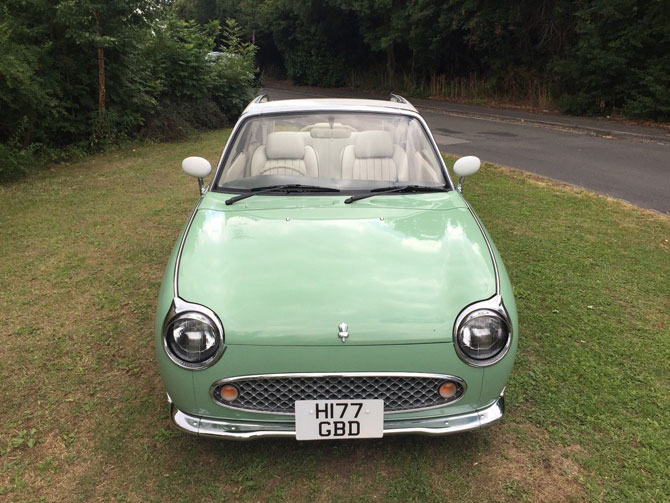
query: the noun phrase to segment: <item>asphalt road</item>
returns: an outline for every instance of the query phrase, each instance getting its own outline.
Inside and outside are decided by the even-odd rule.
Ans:
[[[670,214],[670,131],[661,128],[627,125],[612,121],[505,110],[427,100],[410,100],[419,110],[429,125],[441,150],[446,153],[456,155],[476,155],[484,161],[519,169],[628,201],[638,206]],[[378,97],[370,94],[348,91],[274,87],[266,87],[262,90],[273,100],[318,97]]]

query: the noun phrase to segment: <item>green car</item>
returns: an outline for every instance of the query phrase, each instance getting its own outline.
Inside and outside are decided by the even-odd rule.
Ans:
[[[391,434],[447,434],[480,428],[500,420],[504,411],[504,389],[514,361],[518,337],[518,320],[511,286],[500,256],[472,208],[461,195],[462,178],[479,170],[479,159],[471,156],[459,159],[453,167],[460,184],[454,186],[428,127],[415,108],[401,97],[393,95],[390,101],[329,99],[270,101],[262,95],[249,104],[234,128],[209,186],[202,182],[212,168],[204,158],[185,158],[182,169],[200,180],[201,195],[171,254],[160,291],[155,328],[156,353],[175,426],[189,433],[231,439],[290,437],[302,440],[382,437]]]

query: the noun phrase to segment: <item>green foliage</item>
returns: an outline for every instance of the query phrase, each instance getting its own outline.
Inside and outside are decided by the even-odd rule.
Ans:
[[[32,148],[17,148],[17,146],[0,143],[0,182],[8,181],[19,178],[29,172],[34,166],[37,160]]]
[[[4,0],[0,8],[0,105],[1,181],[20,176],[43,159],[61,158],[69,152],[84,152],[140,135],[168,139],[181,137],[190,129],[218,127],[236,117],[251,96],[257,59],[263,68],[279,68],[296,83],[323,86],[355,84],[367,79],[367,85],[406,91],[418,95],[463,96],[457,89],[474,82],[487,96],[534,97],[531,102],[546,105],[554,97],[568,114],[614,114],[670,121],[670,10],[662,0],[643,2],[635,0],[545,0],[538,2],[489,2],[482,0],[243,0],[33,0]],[[104,107],[100,107],[99,66],[100,50],[104,64],[105,84]],[[217,48],[224,56],[207,59],[206,54]],[[481,93],[466,92],[473,99],[482,99]]]
[[[242,41],[241,29],[234,19],[228,18],[224,23],[222,40],[224,53],[209,63],[208,68],[209,76],[207,80],[209,96],[212,100],[229,120],[234,120],[242,111],[251,98],[250,92],[255,78],[255,59],[257,48],[254,44]]]
[[[590,0],[581,4],[575,14],[577,38],[565,57],[557,60],[556,75],[562,82],[561,106],[568,112],[602,114],[620,113],[663,120],[670,120],[670,12],[663,3],[658,1],[641,3],[634,0],[618,0],[603,3],[597,0]]]
[[[22,28],[15,26],[6,5],[0,5],[0,70],[0,108],[2,112],[2,119],[0,123],[0,139],[11,139],[13,148],[30,143],[37,118],[51,103],[52,90],[46,80],[39,76],[40,61],[48,50],[49,44],[36,45],[25,43],[19,33]],[[0,165],[0,169],[4,174],[4,170]]]
[[[346,45],[339,35],[342,26],[341,15],[334,9],[326,5],[320,5],[316,2],[305,4],[287,2],[274,4],[267,14],[272,30],[272,37],[283,57],[283,64],[290,79],[299,84],[329,87],[343,85],[345,81],[346,58],[342,55],[347,53]]]
[[[259,62],[266,68],[283,68],[288,78],[299,84],[332,86],[365,81],[378,87],[408,90],[420,94],[433,87],[433,82],[444,81],[451,85],[466,80],[484,83],[489,95],[507,95],[512,101],[527,95],[538,105],[550,99],[548,89],[566,112],[585,114],[620,114],[662,120],[670,120],[670,10],[663,0],[640,2],[636,0],[558,0],[493,2],[480,0],[311,0],[304,2],[293,0],[177,0],[178,13],[201,21],[235,16],[249,38],[253,33],[259,41]]]
[[[251,97],[254,79],[256,46],[242,40],[241,29],[234,20],[227,21],[222,34],[217,20],[203,25],[175,18],[169,5],[159,0],[38,0],[31,2],[7,0],[0,7],[0,106],[3,115],[0,124],[0,181],[15,179],[45,161],[67,157],[70,153],[90,151],[139,135],[162,139],[181,138],[187,130],[220,127],[236,116]],[[226,52],[226,57],[212,61],[206,55],[218,45]],[[104,63],[104,94],[99,73],[101,59]]]
[[[152,105],[145,115],[148,119],[142,133],[147,136],[169,139],[181,138],[191,128],[213,128],[220,127],[237,116],[252,97],[252,87],[254,76],[255,45],[241,42],[239,28],[234,20],[227,21],[223,32],[224,52],[220,56],[211,58],[206,55],[214,48],[214,38],[219,32],[218,21],[203,26],[191,21],[184,21],[170,15],[166,20],[155,23],[152,30],[153,34],[145,43],[142,55],[148,66],[152,80],[144,89],[151,99]]]
[[[284,62],[286,69],[288,78],[297,84],[318,86],[325,87],[334,87],[344,85],[346,76],[345,69],[346,65],[331,54],[328,50],[321,47],[310,46],[310,44],[298,43],[296,49],[286,52]]]
[[[147,38],[141,55],[146,58],[153,79],[149,90],[155,99],[161,100],[170,99],[177,101],[199,101],[206,98],[206,90],[203,84],[203,79],[207,66],[206,56],[213,46],[211,33],[206,33],[212,30],[211,26],[202,27],[194,22],[188,22],[169,17],[166,21],[160,20],[153,24],[153,35]]]

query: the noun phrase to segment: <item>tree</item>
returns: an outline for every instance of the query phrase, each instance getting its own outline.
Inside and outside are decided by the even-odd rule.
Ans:
[[[39,116],[51,106],[53,89],[40,74],[40,62],[49,47],[48,43],[37,45],[28,42],[25,38],[26,26],[11,18],[7,6],[0,4],[0,52],[3,56],[0,60],[0,108],[3,112],[0,121],[0,141],[10,139],[17,145],[25,147],[32,142],[34,130]]]
[[[139,25],[146,25],[155,4],[149,0],[66,0],[59,3],[57,9],[57,19],[67,27],[66,36],[72,39],[78,45],[95,51],[97,61],[98,119],[101,124],[104,119],[107,91],[106,86],[105,49],[123,50],[124,40],[127,36],[128,31]]]
[[[575,13],[575,41],[567,51],[565,57],[557,57],[555,63],[555,74],[561,82],[561,104],[566,111],[573,113],[584,113],[607,114],[624,112],[641,117],[650,116],[659,120],[670,118],[670,12],[665,1],[639,2],[635,0],[583,0]]]
[[[405,2],[401,0],[327,0],[330,4],[339,8],[344,12],[351,12],[355,14],[358,20],[358,26],[364,42],[371,51],[385,54],[387,78],[391,85],[395,80],[397,64],[396,59],[397,46],[406,43],[409,29],[407,22],[415,2]]]

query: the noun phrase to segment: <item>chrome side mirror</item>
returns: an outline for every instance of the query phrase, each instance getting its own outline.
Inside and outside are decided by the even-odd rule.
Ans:
[[[211,166],[210,162],[203,158],[194,156],[185,158],[182,163],[182,168],[184,172],[191,176],[197,177],[201,195],[206,192],[206,188],[204,184],[204,178],[211,173]]]
[[[459,158],[454,164],[453,169],[454,173],[460,178],[457,187],[458,192],[462,194],[462,187],[465,177],[469,176],[475,173],[479,170],[481,163],[480,159],[475,156],[467,156]]]

